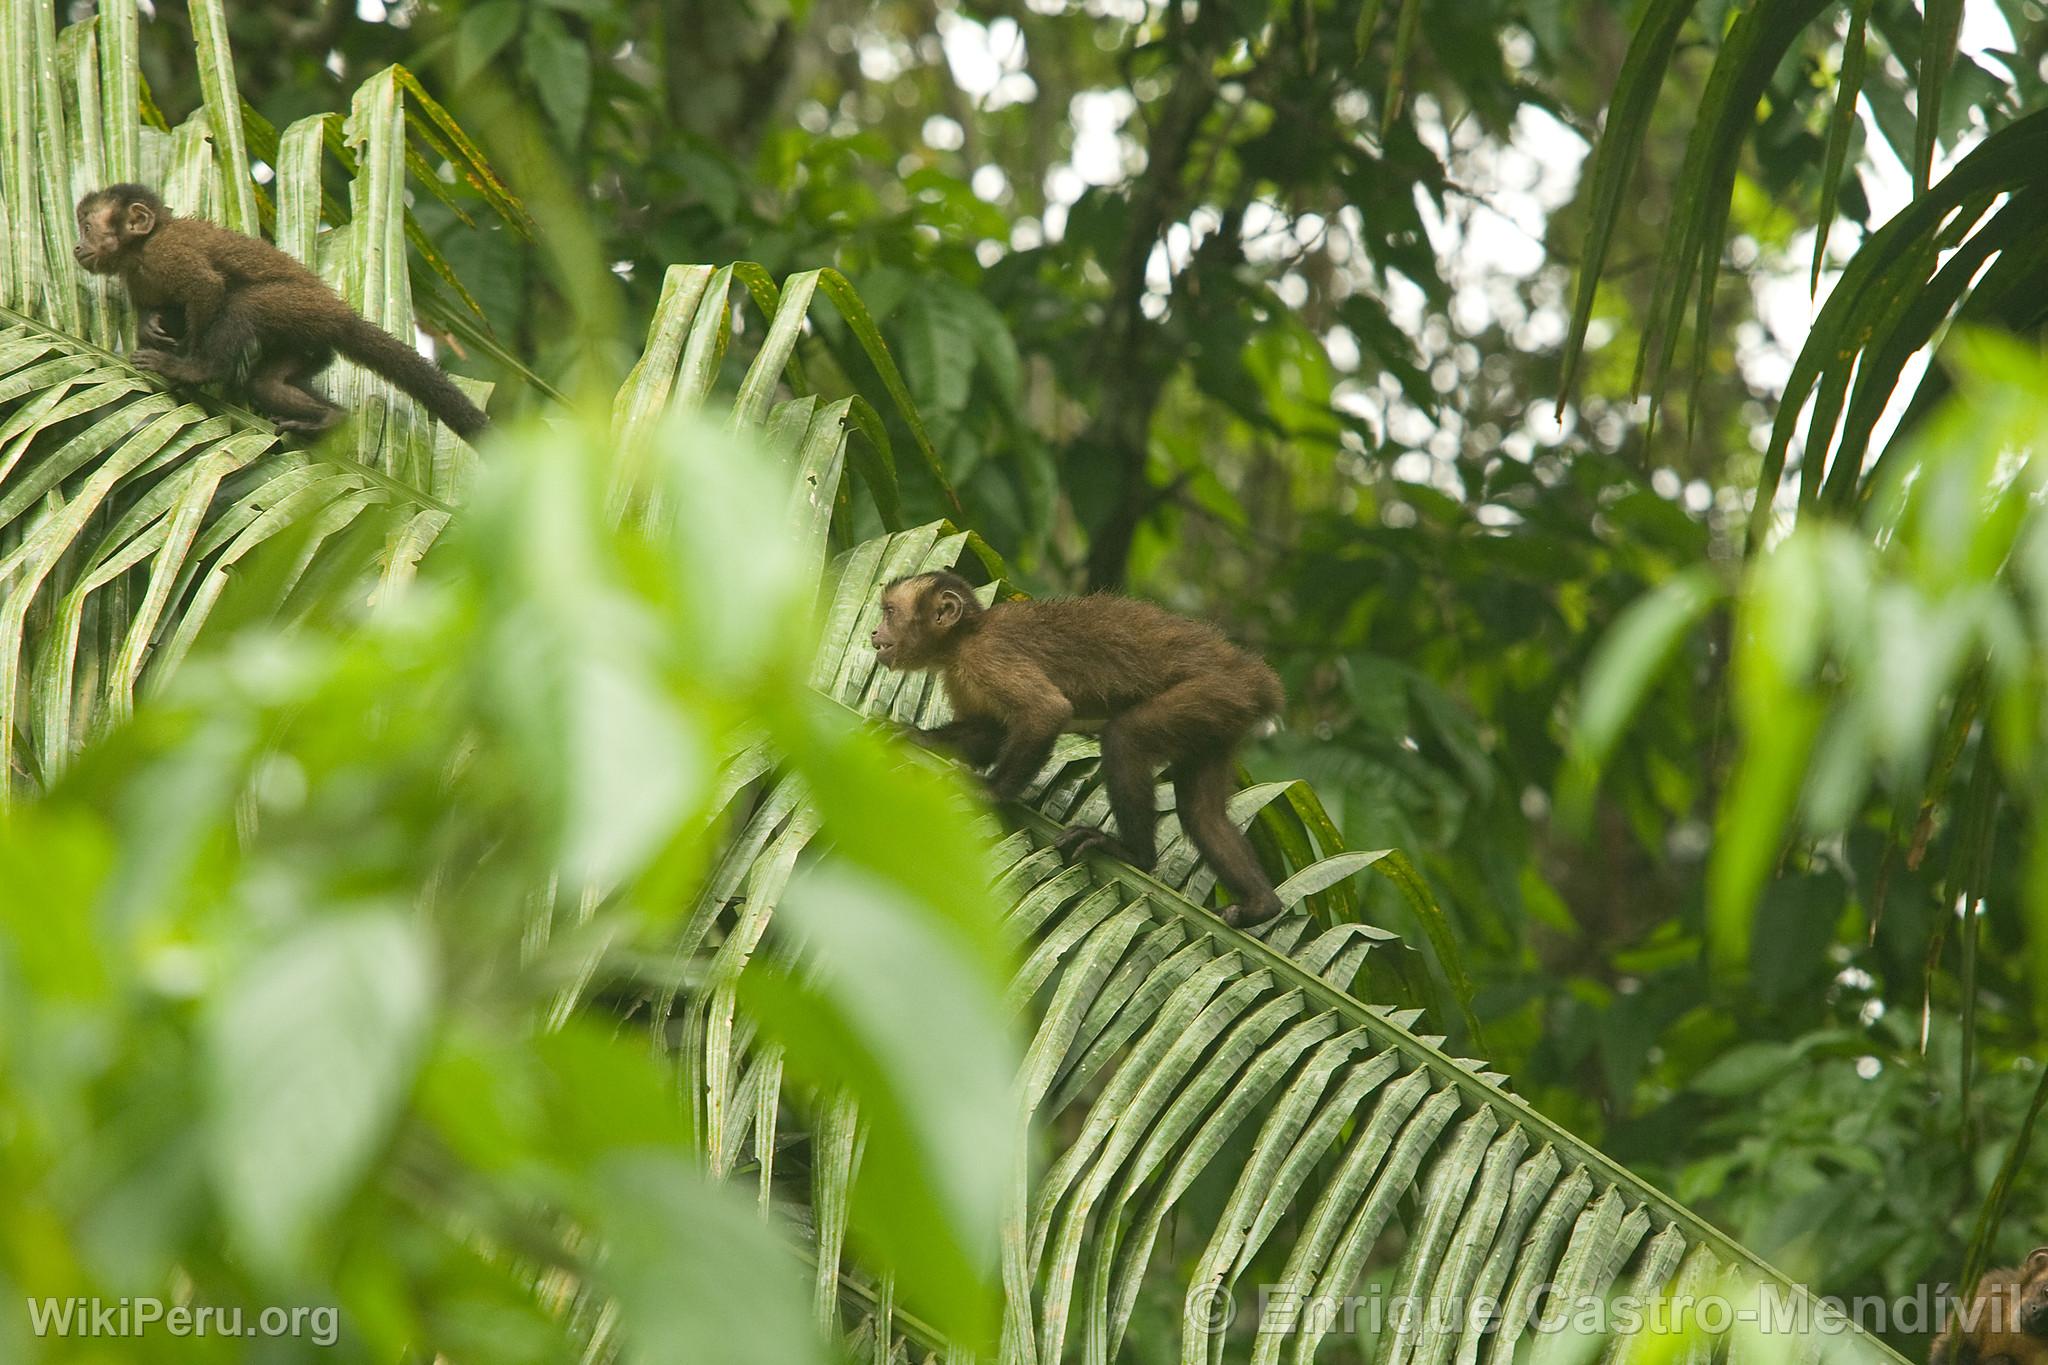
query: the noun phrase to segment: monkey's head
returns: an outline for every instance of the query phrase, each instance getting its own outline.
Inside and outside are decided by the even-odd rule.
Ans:
[[[2031,1336],[2048,1339],[2048,1245],[2033,1249],[2020,1271],[2023,1278],[2017,1310],[2017,1325],[2021,1331]]]
[[[957,645],[965,630],[975,625],[984,610],[967,581],[951,572],[930,572],[898,579],[885,586],[882,595],[882,620],[871,636],[879,661],[887,667],[909,670],[928,668],[943,661]]]
[[[89,193],[80,200],[76,212],[78,239],[73,255],[82,268],[96,274],[116,273],[134,250],[169,217],[159,197],[145,186],[123,183]]]

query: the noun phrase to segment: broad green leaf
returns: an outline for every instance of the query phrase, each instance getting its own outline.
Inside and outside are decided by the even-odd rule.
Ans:
[[[211,1001],[206,1023],[208,1150],[216,1188],[236,1242],[266,1274],[286,1275],[298,1269],[317,1230],[346,1200],[391,1130],[420,1058],[436,989],[432,951],[407,916],[397,910],[339,910],[304,924],[266,952],[241,965]]]
[[[960,926],[869,875],[819,868],[792,885],[781,906],[807,949],[802,977],[759,977],[748,986],[748,997],[780,1041],[789,1071],[818,1085],[830,1080],[858,1098],[866,1132],[852,1214],[856,1234],[893,1270],[907,1302],[958,1340],[992,1340],[997,1223],[1017,1135],[1010,1098],[1014,1063],[1007,1022],[977,985],[983,976],[978,952],[959,945]]]
[[[820,1365],[832,1358],[807,1322],[796,1257],[735,1193],[694,1172],[678,1153],[622,1152],[600,1164],[590,1212],[606,1233],[606,1253],[595,1272],[617,1303],[626,1361],[671,1362],[683,1342],[692,1356],[739,1365]]]

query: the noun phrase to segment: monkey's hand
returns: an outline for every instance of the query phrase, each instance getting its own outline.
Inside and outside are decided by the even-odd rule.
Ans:
[[[174,382],[202,382],[206,377],[193,362],[168,350],[145,346],[139,346],[130,353],[129,361],[138,368],[157,373]]]
[[[152,351],[170,351],[175,349],[178,339],[165,328],[162,312],[150,312],[142,318],[138,331],[138,354],[146,349]]]

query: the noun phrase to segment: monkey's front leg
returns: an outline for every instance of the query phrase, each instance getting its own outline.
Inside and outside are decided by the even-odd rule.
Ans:
[[[1001,722],[989,717],[966,717],[934,728],[909,730],[910,737],[921,746],[957,756],[974,768],[983,768],[994,762],[999,754],[1006,730]]]
[[[1019,798],[1048,760],[1066,717],[1023,716],[1011,721],[987,782],[991,795],[998,800],[1013,800]]]

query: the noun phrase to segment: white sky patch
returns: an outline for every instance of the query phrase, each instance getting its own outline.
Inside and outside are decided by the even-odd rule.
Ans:
[[[1069,207],[1091,187],[1117,185],[1143,170],[1144,157],[1136,142],[1122,131],[1138,106],[1130,90],[1115,89],[1078,92],[1070,101],[1068,113],[1073,145],[1069,160],[1054,164],[1046,173],[1042,189],[1048,206],[1042,224],[1043,240],[1058,240],[1063,236]],[[1163,298],[1156,305],[1163,310]],[[1019,245],[1013,232],[1013,245]]]
[[[1964,4],[1959,33],[1959,52],[1981,54],[1993,49],[2010,52],[2017,49],[2013,33],[2003,13],[1994,3]]]
[[[1048,203],[1061,209],[1064,222],[1064,208],[1078,200],[1089,184],[1070,165],[1060,164],[1051,168],[1045,177],[1044,192]]]
[[[1288,259],[1294,254],[1294,247],[1285,217],[1270,199],[1262,197],[1253,200],[1246,205],[1241,218],[1240,231],[1242,247],[1247,260],[1254,263],[1271,263]]]
[[[1071,99],[1069,112],[1074,134],[1070,165],[1086,184],[1105,186],[1120,183],[1133,168],[1135,144],[1120,131],[1136,109],[1136,98],[1125,89],[1082,91]]]
[[[946,62],[956,85],[981,107],[990,111],[1034,99],[1038,91],[1035,83],[1027,73],[1028,55],[1024,33],[1013,19],[1001,16],[987,25],[954,13],[941,11],[936,20]]]
[[[1009,190],[1009,180],[1002,168],[993,164],[985,164],[974,171],[970,181],[970,188],[975,195],[984,201],[993,203],[1002,199]]]
[[[1172,265],[1166,244],[1162,242],[1155,245],[1147,260],[1145,271],[1145,288],[1150,293],[1163,296],[1171,286]]]
[[[1336,369],[1344,374],[1357,370],[1362,357],[1356,338],[1348,328],[1336,327],[1326,332],[1323,338],[1324,348]]]
[[[1167,229],[1164,241],[1166,259],[1171,269],[1175,274],[1186,268],[1193,256],[1193,236],[1189,227],[1182,223],[1173,223]]]
[[[884,83],[895,79],[904,69],[904,56],[888,39],[879,35],[873,35],[859,45],[857,59],[863,78],[871,82]]]

